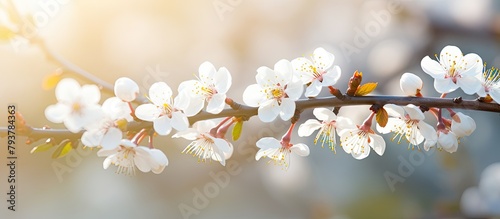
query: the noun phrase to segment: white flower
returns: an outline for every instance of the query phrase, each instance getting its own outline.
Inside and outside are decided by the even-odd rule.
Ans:
[[[106,155],[106,158],[103,163],[103,168],[106,169],[112,164],[118,166],[117,173],[123,173],[129,175],[135,174],[135,167],[137,167],[140,171],[145,172],[151,171],[157,174],[161,173],[168,164],[168,160],[164,153],[160,150],[156,149],[151,149],[147,147],[142,146],[138,146],[129,140],[123,139],[120,144],[120,146],[110,150],[102,149],[97,152],[97,155],[101,157]]]
[[[187,116],[192,116],[200,112],[204,106],[205,100],[207,103],[207,112],[214,114],[220,113],[224,108],[225,104],[226,94],[232,83],[232,79],[228,70],[224,67],[220,68],[217,72],[215,68],[210,62],[203,62],[199,68],[199,75],[198,80],[191,80],[183,82],[180,84],[178,89],[179,93],[187,92],[189,98],[184,100],[183,109]]]
[[[318,120],[314,119],[310,119],[305,122],[299,126],[298,133],[299,137],[309,136],[315,131],[319,129],[314,141],[316,145],[319,139],[323,147],[325,143],[330,147],[332,151],[335,151],[336,140],[336,136],[335,132],[337,116],[330,110],[326,108],[314,108],[313,113]],[[321,122],[317,121],[321,119]]]
[[[189,123],[187,117],[183,112],[179,110],[177,98],[172,102],[172,91],[166,83],[162,82],[156,82],[150,87],[149,92],[149,98],[152,104],[143,104],[137,107],[135,111],[135,115],[140,119],[146,121],[152,121],[154,126],[154,130],[160,135],[167,135],[171,132],[172,128],[179,130],[184,130],[189,127]]]
[[[341,119],[337,120],[341,145],[345,152],[352,155],[356,159],[360,160],[365,158],[369,155],[370,151],[370,147],[373,148],[376,153],[381,156],[384,154],[386,146],[384,139],[379,135],[375,134],[372,129],[363,125],[358,127],[352,123],[352,122],[349,118]]]
[[[456,152],[458,148],[458,138],[456,134],[446,129],[438,129],[437,132],[437,139],[429,139],[429,144],[427,141],[424,145],[424,149],[427,151],[432,147],[436,146],[437,144],[437,149],[442,150],[444,150],[450,153]]]
[[[295,114],[295,101],[302,95],[303,85],[300,81],[294,81],[293,79],[294,75],[292,66],[290,62],[286,60],[279,60],[274,67],[274,71],[267,67],[260,67],[257,71],[256,79],[257,83],[247,87],[243,95],[243,99],[246,104],[253,107],[258,107],[258,116],[262,122],[272,122],[279,114],[282,120],[288,120]]]
[[[499,82],[500,78],[500,74],[499,69],[495,68],[491,67],[493,68],[488,69],[483,72],[483,74],[479,74],[477,77],[481,82],[482,87],[478,90],[477,94],[482,97],[486,97],[488,94],[496,103],[500,103],[500,86]]]
[[[85,85],[81,86],[76,80],[69,78],[65,78],[59,82],[55,90],[56,99],[58,100],[58,103],[53,105],[48,106],[45,110],[45,115],[48,120],[55,123],[63,123],[69,131],[76,133],[86,126],[101,118],[101,109],[98,103],[100,99],[100,91],[96,85]]]
[[[421,95],[420,92],[423,86],[423,83],[421,79],[416,75],[412,73],[405,73],[401,76],[400,83],[400,87],[403,92],[407,95],[410,96],[414,96]]]
[[[418,145],[424,141],[424,139],[433,139],[437,138],[435,129],[431,126],[424,122],[425,117],[424,113],[420,109],[420,108],[412,104],[402,107],[392,104],[387,104],[383,106],[387,112],[389,116],[388,122],[385,127],[381,127],[378,123],[376,127],[378,132],[385,134],[391,132],[396,133],[392,140],[396,139],[399,136],[398,142],[399,144],[402,138],[406,139],[409,143],[409,148],[411,144],[412,150],[416,145],[418,149]]]
[[[320,92],[322,87],[334,85],[337,82],[341,75],[341,70],[339,66],[333,64],[335,56],[324,49],[320,47],[315,50],[310,60],[303,57],[297,58],[292,61],[293,68],[300,74],[300,78],[304,84],[309,84],[305,92],[305,97],[313,97],[317,96]]]
[[[471,117],[464,114],[460,112],[459,112],[452,115],[451,131],[456,134],[457,137],[461,137],[468,136],[476,129],[476,125],[474,120]]]
[[[482,72],[482,59],[477,54],[471,53],[464,56],[459,48],[454,46],[445,46],[438,57],[439,62],[433,60],[427,56],[422,59],[421,66],[424,71],[435,79],[434,84],[435,89],[440,93],[448,93],[453,91],[460,87],[466,94],[474,94],[480,89],[481,85],[480,81],[475,76]]]
[[[460,206],[463,213],[472,218],[489,218],[496,215],[496,216],[500,215],[500,187],[498,186],[500,183],[500,163],[493,163],[484,169],[481,175],[478,187],[471,187],[465,190],[461,198]]]
[[[114,87],[114,91],[115,95],[116,96],[123,100],[123,101],[130,102],[135,100],[139,92],[139,87],[136,82],[129,78],[125,77],[121,77],[115,81]]]
[[[194,123],[193,128],[190,128],[184,131],[181,131],[172,136],[173,138],[177,138],[181,137],[193,141],[181,152],[191,154],[198,157],[199,161],[205,162],[208,158],[219,162],[225,167],[225,161],[230,158],[233,152],[233,145],[226,140],[221,138],[216,138],[212,132],[211,134],[211,129],[215,127],[215,123],[209,120],[205,120]]]
[[[289,167],[290,161],[290,155],[292,152],[300,156],[308,156],[310,152],[309,147],[306,145],[301,143],[297,144],[292,144],[288,142],[281,142],[275,138],[269,137],[265,137],[256,142],[256,145],[261,149],[257,153],[255,158],[258,160],[263,157],[267,157],[274,161],[274,164],[282,165],[285,169]]]
[[[133,120],[132,116],[130,115],[131,111],[127,103],[122,101],[119,97],[111,97],[106,100],[102,105],[103,117],[94,123],[87,126],[86,129],[81,138],[83,144],[88,147],[92,147],[101,146],[105,149],[112,149],[119,146],[120,142],[122,138],[122,131],[120,130],[119,123],[128,121],[129,122]]]

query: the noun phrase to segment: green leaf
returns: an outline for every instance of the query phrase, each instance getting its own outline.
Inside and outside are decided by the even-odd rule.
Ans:
[[[235,141],[239,139],[241,134],[242,130],[243,121],[239,120],[238,120],[236,124],[234,126],[232,132],[232,137],[233,141]]]
[[[32,153],[33,155],[33,153],[46,151],[50,149],[54,146],[53,143],[52,143],[50,138],[48,139],[47,139],[45,143],[39,145],[34,147],[31,151],[30,153]]]
[[[56,149],[52,155],[52,158],[55,159],[63,157],[69,153],[72,149],[72,143],[69,139],[65,139],[67,140],[64,140],[59,144],[57,149]]]
[[[376,116],[376,120],[377,122],[381,127],[385,127],[387,125],[388,119],[389,118],[388,115],[387,111],[383,108],[381,108],[377,111]]]
[[[356,91],[355,96],[364,96],[370,93],[374,90],[375,90],[378,84],[379,83],[375,83],[371,82],[369,83],[367,83],[360,86],[358,88]]]

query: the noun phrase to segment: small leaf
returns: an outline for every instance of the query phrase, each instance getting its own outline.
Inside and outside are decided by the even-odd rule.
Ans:
[[[374,90],[375,90],[378,84],[379,83],[375,83],[372,82],[368,83],[367,83],[360,86],[358,88],[356,91],[355,96],[362,96],[366,95],[370,93]]]
[[[62,78],[62,73],[63,73],[61,69],[57,69],[56,71],[50,74],[45,76],[43,79],[42,88],[45,90],[50,90],[54,88]]]
[[[16,35],[12,30],[5,26],[1,25],[0,26],[0,41],[7,41],[11,39]]]
[[[59,144],[57,149],[56,149],[52,155],[52,158],[55,159],[60,158],[64,156],[69,153],[72,149],[72,142],[68,139],[66,139]]]
[[[52,143],[50,138],[46,140],[46,142],[40,145],[36,146],[32,149],[30,153],[32,153],[33,155],[33,153],[46,151],[50,149],[54,146],[53,143]]]
[[[383,108],[381,108],[377,111],[376,115],[376,119],[377,123],[382,127],[385,127],[387,125],[388,121],[388,115],[387,111]]]
[[[239,120],[238,120],[236,124],[234,126],[232,132],[232,137],[233,141],[235,141],[239,139],[241,134],[242,130],[243,121]]]

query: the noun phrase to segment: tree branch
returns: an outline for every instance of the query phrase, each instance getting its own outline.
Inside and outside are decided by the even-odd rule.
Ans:
[[[372,96],[352,97],[346,96],[343,100],[333,97],[329,97],[309,99],[303,99],[296,101],[296,109],[300,111],[311,108],[326,107],[335,107],[361,105],[370,105],[377,104],[381,105],[388,104],[404,105],[413,104],[419,106],[442,108],[450,108],[494,112],[500,112],[500,105],[493,103],[487,103],[474,100],[463,100],[455,98],[422,98],[412,97],[390,96]],[[25,130],[16,134],[29,137],[30,139],[37,140],[45,138],[66,139],[79,139],[84,132],[73,133],[65,129],[54,129],[32,128],[29,127]],[[239,109],[226,109],[218,114],[211,114],[203,111],[196,115],[188,119],[191,124],[197,121],[234,116],[248,118],[258,114],[258,108],[240,104]],[[128,130],[138,131],[144,128],[152,128],[152,122],[136,121],[138,122],[131,122],[128,126]],[[8,130],[4,127],[0,127],[0,136],[5,136]]]

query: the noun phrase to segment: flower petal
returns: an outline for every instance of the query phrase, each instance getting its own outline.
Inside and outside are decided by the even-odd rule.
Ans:
[[[264,66],[257,68],[257,75],[255,76],[257,84],[261,85],[259,86],[272,85],[277,83],[276,76],[275,72],[271,69],[265,66]]]
[[[171,123],[171,119],[166,116],[162,116],[158,118],[153,120],[153,126],[155,131],[160,135],[168,135],[171,131],[172,128]]]
[[[177,130],[180,131],[188,129],[189,125],[189,122],[186,115],[181,112],[177,111],[172,113],[171,121],[170,122],[172,127]]]
[[[85,104],[97,104],[100,100],[101,96],[99,88],[95,85],[83,85],[81,88],[82,99],[81,101]]]
[[[274,70],[275,74],[278,78],[278,82],[283,83],[281,84],[286,84],[291,81],[292,81],[294,70],[293,72],[293,68],[291,62],[285,59],[280,59],[274,66]]]
[[[295,113],[296,105],[294,101],[289,98],[283,98],[280,107],[281,113],[280,111],[280,116],[282,120],[286,121],[292,118]]]
[[[481,83],[476,77],[472,76],[463,76],[465,77],[457,78],[457,84],[465,93],[470,95],[475,93],[480,90],[482,86]]]
[[[199,96],[200,97],[192,97],[189,101],[188,108],[187,106],[184,110],[184,113],[189,117],[193,116],[197,114],[201,111],[204,106],[205,101],[203,97]]]
[[[313,53],[313,59],[315,66],[319,68],[320,70],[324,70],[328,69],[332,66],[335,59],[335,56],[331,53],[320,47],[319,46]]]
[[[336,84],[336,83],[340,78],[341,74],[341,70],[339,66],[335,65],[337,66],[333,66],[333,68],[327,71],[328,72],[322,75],[323,79],[323,83],[322,81],[323,86],[330,86]]]
[[[333,112],[333,111],[326,108],[315,108],[313,111],[313,113],[317,119],[326,122],[330,122],[337,119],[337,117]]]
[[[280,141],[276,139],[271,137],[265,137],[260,139],[256,142],[256,146],[262,150],[272,149],[276,149],[281,147]]]
[[[168,159],[164,153],[161,150],[157,149],[150,149],[151,158],[158,164],[162,166],[167,166],[168,164]]]
[[[81,140],[82,144],[86,146],[87,147],[95,147],[100,145],[103,137],[104,136],[102,132],[101,131],[87,130],[82,135]]]
[[[371,141],[370,140],[369,144],[378,155],[382,156],[384,153],[386,148],[386,144],[384,139],[380,135],[374,134],[370,134],[369,137]]]
[[[189,140],[196,140],[198,136],[200,133],[194,129],[192,128],[188,128],[188,129],[181,131],[178,132],[171,137],[173,138],[177,138],[181,137],[186,139]]]
[[[459,64],[458,68],[460,76],[475,76],[481,74],[483,70],[483,64],[482,60],[480,56],[474,53],[469,53],[462,58],[461,63],[457,63]]]
[[[285,92],[288,96],[290,99],[295,100],[299,99],[303,92],[303,84],[299,81],[294,81],[296,82],[291,82],[287,84],[287,86],[285,90]]]
[[[314,74],[313,67],[314,69],[313,63],[309,60],[303,57],[301,57],[293,60],[292,61],[292,66],[297,73],[299,78],[302,82],[304,84],[310,83],[314,78]]]
[[[290,149],[291,151],[300,156],[308,156],[310,154],[310,150],[308,146],[304,144],[300,143],[296,144],[294,144]]]
[[[449,93],[456,90],[459,86],[453,82],[451,78],[439,79],[436,78],[434,81],[434,88],[440,93]]]
[[[228,70],[224,67],[222,67],[216,72],[214,76],[215,86],[216,89],[219,94],[226,94],[232,84],[232,79],[231,75]]]
[[[160,110],[156,105],[150,104],[142,104],[137,107],[135,111],[135,116],[140,119],[146,121],[152,121],[160,116],[161,111]]]
[[[56,87],[55,92],[56,99],[60,102],[73,102],[81,93],[81,87],[79,83],[75,80],[71,78],[64,78],[58,83]]]
[[[47,119],[48,120],[51,122],[55,123],[59,123],[63,122],[66,117],[70,114],[71,110],[71,108],[67,105],[60,103],[56,103],[58,104],[48,106],[45,110],[45,112],[44,112]]]
[[[444,47],[441,52],[440,55],[440,63],[448,69],[453,65],[458,64],[458,60],[459,61],[463,58],[463,54],[459,48],[455,46],[447,45],[449,46]]]
[[[243,94],[243,100],[245,104],[253,107],[257,107],[265,100],[266,100],[264,96],[262,94],[261,89],[262,89],[260,85],[258,84],[252,84],[246,88]]]
[[[203,81],[207,81],[205,80],[210,79],[214,78],[214,76],[216,72],[216,70],[213,64],[207,61],[201,64],[199,68],[199,72],[200,80]]]
[[[362,153],[351,153],[353,157],[354,158],[358,160],[360,160],[364,159],[369,156],[371,150],[369,149],[371,148],[365,148],[365,149],[360,152]]]
[[[231,149],[230,150],[229,144],[226,140],[219,138],[215,138],[211,139],[213,140],[218,149],[225,153],[229,153]]]
[[[446,70],[436,61],[431,59],[429,56],[427,56],[423,58],[421,62],[421,67],[424,72],[428,74],[432,77],[436,79],[443,79],[445,75],[446,74],[447,74]]]
[[[279,108],[280,110],[280,107],[278,103],[275,99],[271,99],[261,104],[259,108],[258,109],[258,116],[261,121],[266,122],[270,122],[276,119],[276,118],[280,113]]]
[[[394,104],[387,104],[382,107],[387,111],[387,112],[389,116],[399,118],[404,118],[405,114],[404,112],[404,108],[400,106],[398,106]]]
[[[490,88],[489,94],[496,103],[500,103],[500,87],[495,87],[491,89]]]
[[[318,121],[314,119],[309,119],[304,123],[300,125],[298,131],[298,135],[301,137],[309,136],[315,131],[321,128],[322,124]]]
[[[225,105],[226,94],[216,93],[218,94],[213,95],[211,99],[208,101],[207,108],[206,107],[207,112],[214,114],[218,114],[219,113],[224,109]]]
[[[121,142],[123,135],[121,130],[113,127],[112,127],[108,129],[108,130],[104,135],[101,141],[101,144],[102,148],[108,150],[113,149],[119,146]]]
[[[307,97],[316,97],[320,92],[322,88],[322,83],[318,80],[313,80],[311,84],[308,86],[307,87],[304,95]]]
[[[423,120],[425,119],[425,115],[424,114],[420,108],[412,104],[410,104],[408,105],[403,107],[409,116],[412,120]]]
[[[164,82],[156,82],[150,87],[149,92],[149,98],[152,102],[154,104],[158,106],[163,106],[163,104],[171,104],[172,91],[170,87]]]

